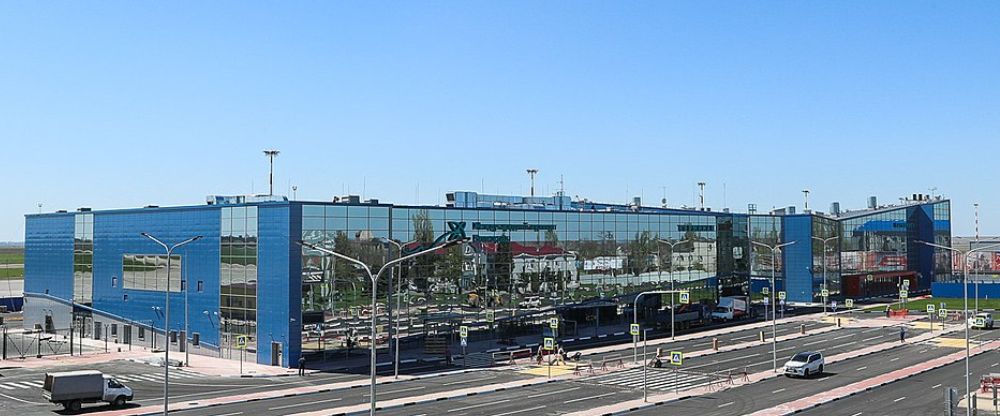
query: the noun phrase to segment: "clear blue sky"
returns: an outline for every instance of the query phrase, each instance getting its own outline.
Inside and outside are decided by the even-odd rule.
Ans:
[[[719,209],[725,200],[730,207],[802,205],[801,189],[810,188],[813,208],[826,210],[832,200],[859,209],[869,194],[887,201],[934,187],[953,201],[955,235],[972,234],[972,203],[982,203],[984,234],[1000,234],[1000,200],[995,183],[1000,136],[1000,2],[849,1],[837,2],[380,2],[127,2],[0,2],[0,132],[6,193],[0,208],[0,240],[22,240],[24,213],[43,210],[201,204],[205,194],[233,194],[265,191],[267,164],[260,150],[274,146],[282,151],[275,168],[279,191],[297,184],[299,199],[325,200],[348,191],[399,203],[440,203],[448,189],[527,194],[526,167],[539,168],[539,193],[555,192],[562,173],[568,194],[617,203],[638,194],[654,205],[666,189],[671,205],[694,204],[694,182],[708,181],[708,204]]]

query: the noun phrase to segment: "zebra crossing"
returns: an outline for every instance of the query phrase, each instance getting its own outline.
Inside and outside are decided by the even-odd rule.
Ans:
[[[121,382],[130,383],[162,383],[163,379],[163,372],[152,372],[145,374],[111,374],[111,376]],[[20,380],[18,381],[0,381],[0,393],[7,391],[13,391],[36,388],[41,389],[44,385],[42,380]],[[170,377],[172,381],[202,379],[209,376],[199,374],[180,371],[171,371]]]
[[[684,372],[676,372],[668,370],[648,368],[646,376],[646,385],[648,389],[665,391],[682,390],[708,385],[711,381],[711,377],[707,375]],[[640,367],[601,375],[591,376],[580,381],[585,382],[622,387],[630,389],[641,389],[643,385],[643,369]]]
[[[129,382],[136,383],[151,382],[158,383],[162,383],[165,375],[161,372],[152,372],[144,374],[114,374],[111,376],[119,381],[129,383]],[[171,371],[170,376],[170,380],[182,380],[186,379],[190,380],[197,379],[201,379],[208,376],[200,374],[180,371]]]

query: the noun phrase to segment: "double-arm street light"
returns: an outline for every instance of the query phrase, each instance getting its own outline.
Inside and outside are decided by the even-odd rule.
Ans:
[[[371,269],[368,265],[361,261],[334,251],[300,240],[297,243],[304,247],[321,252],[352,263],[363,269],[371,280],[372,286],[371,308],[370,365],[370,414],[374,416],[376,411],[376,331],[377,309],[377,281],[384,271],[404,261],[420,256],[461,244],[470,239],[463,237],[448,241],[442,244],[404,256],[399,257],[382,265],[377,272],[373,274]]]
[[[811,238],[822,242],[823,246],[823,259],[822,257],[823,265],[823,290],[827,290],[828,294],[827,277],[827,244],[828,242],[839,238],[839,236],[835,236],[826,238],[822,238],[814,236]],[[823,296],[823,302],[824,314],[828,313],[827,312],[827,297]]]
[[[394,354],[393,352],[394,368],[394,378],[398,379],[399,371],[399,320],[401,304],[400,303],[400,295],[402,283],[401,278],[401,266],[396,264],[396,268],[397,289],[396,294],[397,300],[395,313],[397,318],[394,321],[391,306],[392,298],[392,276],[390,273],[390,280],[389,289],[390,293],[388,299],[390,326],[390,338],[393,342]],[[382,237],[377,240],[384,243],[394,245],[397,249],[398,257],[402,257],[403,253],[403,249],[402,244],[389,238]]]
[[[169,300],[170,292],[171,257],[173,252],[177,248],[198,240],[203,236],[196,236],[180,242],[171,246],[151,235],[144,232],[140,234],[163,247],[166,252],[167,262],[167,286],[165,292],[165,313],[164,326],[165,338],[164,379],[163,415],[167,416],[168,412],[169,392],[169,358],[170,344],[169,340],[170,314],[170,304]],[[184,342],[186,343],[187,334],[185,331],[185,338]],[[188,349],[185,344],[185,351]],[[151,335],[155,338],[155,333]],[[185,310],[185,316],[188,311]]]
[[[670,270],[668,273],[671,283],[671,292],[675,289],[674,285],[673,270],[673,258],[675,246],[683,243],[687,243],[692,241],[687,239],[675,241],[671,241],[657,238],[657,244],[664,244],[670,246],[671,266]],[[671,294],[671,341],[675,340],[674,319],[675,314],[674,307],[674,298]]]
[[[977,252],[999,247],[1000,244],[994,244],[965,251],[951,247],[923,241],[916,242],[932,247],[951,251],[962,256],[963,262],[963,286],[964,308],[965,342],[965,350],[966,354],[965,361],[965,378],[966,390],[965,395],[967,401],[966,405],[967,415],[972,416],[972,404],[967,402],[971,400],[970,369],[969,370],[970,351],[970,331],[968,311],[968,265],[970,256]]]
[[[795,244],[795,241],[774,245],[769,245],[755,241],[751,241],[751,244],[770,249],[772,259],[771,288],[770,293],[771,297],[770,301],[772,310],[772,357],[773,371],[777,373],[776,346],[776,320],[775,293],[776,289],[775,284],[776,277],[775,276],[777,264],[776,259],[776,253],[778,252],[784,247]]]

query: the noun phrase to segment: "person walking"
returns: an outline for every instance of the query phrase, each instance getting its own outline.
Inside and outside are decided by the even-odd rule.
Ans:
[[[301,355],[298,361],[298,375],[301,376],[305,376],[305,367],[306,359],[302,356]]]
[[[903,343],[905,342],[905,329],[904,327],[900,327],[899,335],[900,339],[900,342]]]

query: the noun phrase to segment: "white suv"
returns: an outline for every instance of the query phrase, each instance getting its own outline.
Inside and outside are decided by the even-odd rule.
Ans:
[[[822,354],[818,352],[801,352],[794,355],[784,366],[784,374],[789,377],[795,376],[810,377],[811,375],[823,373],[824,363],[824,359]]]
[[[984,313],[979,313],[974,316],[969,318],[969,323],[970,327],[978,329],[992,329],[994,326],[994,321],[992,315],[989,313],[982,312]]]

